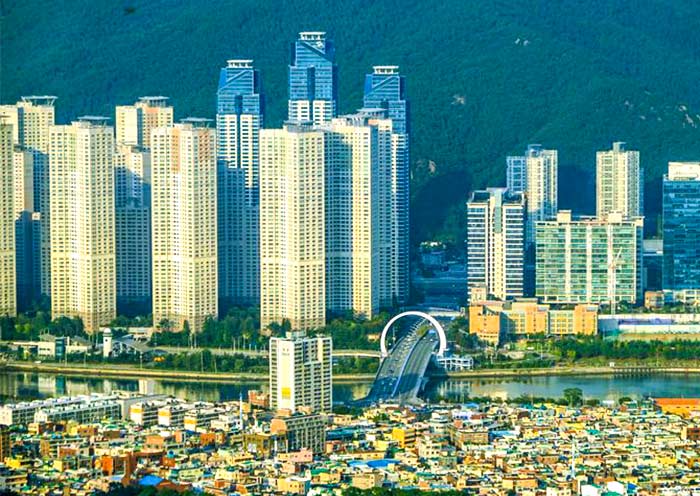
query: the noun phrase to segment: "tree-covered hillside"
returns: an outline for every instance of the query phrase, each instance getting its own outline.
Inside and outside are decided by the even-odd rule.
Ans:
[[[668,160],[700,159],[700,90],[700,47],[697,30],[700,2],[669,0],[630,2],[622,0],[445,0],[437,3],[420,0],[287,0],[283,2],[267,0],[79,0],[48,2],[36,0],[3,0],[0,100],[10,103],[23,94],[57,94],[59,116],[62,122],[85,112],[113,115],[113,105],[129,103],[145,93],[170,95],[178,116],[213,116],[218,71],[228,58],[254,58],[262,73],[267,100],[267,126],[279,126],[286,110],[286,74],[290,44],[299,30],[326,30],[336,42],[340,77],[340,111],[351,111],[360,106],[363,76],[374,64],[398,64],[407,77],[413,113],[412,223],[415,241],[439,235],[458,241],[464,238],[464,204],[471,188],[503,184],[506,154],[521,152],[530,141],[560,150],[560,205],[584,212],[593,212],[595,151],[618,139],[641,151],[647,179],[646,214],[654,221],[660,207],[660,179]]]

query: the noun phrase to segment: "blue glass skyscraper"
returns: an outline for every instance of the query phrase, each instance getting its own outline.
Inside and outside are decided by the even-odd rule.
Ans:
[[[398,133],[409,133],[409,104],[405,96],[405,77],[400,75],[398,66],[375,66],[373,74],[367,74],[365,78],[364,91],[364,108],[379,108],[387,110],[387,116],[394,121],[394,131]]]
[[[405,78],[400,75],[398,66],[375,66],[372,74],[366,75],[363,102],[365,109],[382,109],[392,121],[392,147],[391,170],[392,191],[391,198],[391,220],[393,255],[392,259],[394,304],[404,304],[408,301],[409,293],[409,145],[410,120],[409,105],[405,93]]]
[[[292,44],[291,63],[289,67],[289,85],[288,120],[298,122],[312,122],[318,125],[328,122],[336,116],[338,88],[337,79],[337,67],[335,63],[335,48],[331,40],[327,40],[324,32],[301,32],[298,39]]]
[[[700,162],[670,162],[668,174],[663,177],[663,289],[673,290],[700,289]]]
[[[259,279],[259,133],[263,124],[264,102],[261,79],[258,71],[254,69],[252,60],[229,60],[226,67],[221,68],[217,96],[217,122],[218,204],[218,261],[219,295],[224,307],[231,304],[249,305],[258,304],[260,294]]]

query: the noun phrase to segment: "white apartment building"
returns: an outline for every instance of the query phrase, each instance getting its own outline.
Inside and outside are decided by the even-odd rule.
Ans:
[[[168,97],[162,96],[144,96],[132,105],[116,107],[116,145],[134,145],[146,148],[150,148],[151,130],[158,127],[171,126],[173,122],[173,107],[168,104]]]
[[[558,151],[544,149],[538,144],[530,144],[527,149],[524,156],[507,156],[507,189],[512,194],[525,194],[527,211],[526,246],[531,246],[534,242],[536,222],[556,218],[558,203],[558,178]]]
[[[310,329],[325,326],[326,307],[325,246],[324,133],[304,125],[290,124],[281,129],[266,129],[260,131],[260,203],[261,327],[288,319],[293,329]]]
[[[327,310],[339,313],[350,310],[370,318],[382,307],[391,306],[396,273],[392,268],[394,253],[392,242],[391,205],[392,184],[391,169],[392,145],[392,120],[367,112],[333,119],[324,129],[325,142],[326,292]]]
[[[475,291],[497,299],[504,300],[523,296],[524,276],[525,216],[525,202],[522,194],[510,194],[506,188],[490,188],[482,191],[475,191],[467,205],[467,272],[468,290],[470,299]]]
[[[619,212],[626,218],[643,216],[643,171],[640,167],[640,156],[639,151],[627,150],[625,142],[613,142],[611,150],[596,152],[596,192],[597,216],[601,218],[612,212]]]
[[[332,407],[332,340],[329,336],[307,337],[304,333],[292,332],[284,338],[271,338],[269,348],[270,404],[272,411],[286,409],[296,413],[301,408],[306,408],[313,412],[330,412]]]
[[[6,105],[0,106],[0,118],[3,118],[13,126],[13,138],[15,144],[32,154],[33,170],[33,220],[36,224],[35,229],[36,234],[34,242],[38,250],[38,266],[34,267],[36,278],[40,283],[40,287],[35,288],[36,292],[46,295],[50,294],[50,231],[49,212],[50,208],[49,187],[49,128],[55,124],[55,96],[25,96],[14,105]]]
[[[216,318],[218,313],[217,268],[217,231],[215,131],[208,127],[208,120],[191,118],[173,126],[154,128],[151,137],[152,206],[153,316],[155,326],[165,319],[170,321],[176,329],[182,329],[186,321],[193,332],[199,331],[207,318]]]
[[[116,316],[115,275],[114,173],[113,160],[114,144],[113,127],[106,125],[107,117],[84,117],[70,125],[54,126],[50,129],[50,141],[51,239],[51,298],[52,319],[61,316],[73,316],[82,318],[86,331],[91,332],[110,322]]]
[[[15,237],[14,172],[13,125],[0,121],[0,316],[5,315],[15,316],[17,310]]]

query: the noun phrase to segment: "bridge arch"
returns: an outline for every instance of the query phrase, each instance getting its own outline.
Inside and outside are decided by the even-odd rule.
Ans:
[[[380,345],[382,358],[388,356],[388,351],[386,345],[386,336],[392,325],[398,320],[406,316],[416,316],[428,320],[438,333],[439,339],[438,357],[443,355],[447,348],[447,340],[445,332],[441,324],[433,316],[421,311],[412,310],[403,312],[395,316],[387,322],[381,334]]]

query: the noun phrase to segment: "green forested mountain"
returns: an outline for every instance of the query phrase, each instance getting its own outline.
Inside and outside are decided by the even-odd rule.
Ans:
[[[560,206],[593,212],[595,151],[618,139],[641,151],[646,175],[646,214],[653,224],[660,208],[660,179],[668,160],[700,159],[700,44],[698,36],[699,2],[676,0],[630,2],[623,0],[442,0],[325,0],[73,0],[67,1],[3,0],[0,100],[4,103],[30,93],[58,95],[58,116],[61,122],[86,112],[113,115],[113,105],[129,103],[145,93],[170,95],[178,116],[213,116],[218,71],[228,58],[254,58],[262,73],[267,101],[267,126],[279,126],[286,110],[286,75],[290,44],[299,30],[326,30],[335,41],[340,72],[340,111],[351,111],[360,106],[363,76],[375,64],[398,64],[407,78],[413,114],[412,217],[414,241],[437,235],[459,241],[464,238],[464,203],[471,188],[503,184],[506,154],[521,152],[530,141],[560,150]]]

